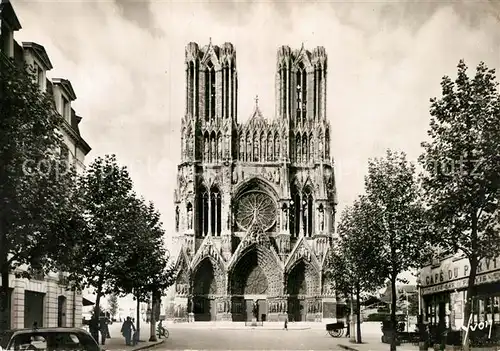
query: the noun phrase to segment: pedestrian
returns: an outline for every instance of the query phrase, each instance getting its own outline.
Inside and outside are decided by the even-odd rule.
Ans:
[[[101,336],[101,344],[104,345],[109,332],[106,318],[101,318],[100,321],[99,325],[99,329]]]
[[[90,333],[94,339],[98,344],[99,340],[99,321],[96,319],[94,314],[93,313],[89,322],[89,329]]]
[[[121,332],[125,339],[126,345],[129,346],[131,345],[133,335],[132,333],[133,331],[135,335],[135,327],[130,317],[127,317],[125,321],[124,321],[122,325]]]
[[[288,323],[288,316],[285,317],[284,326],[284,330],[287,330],[288,332],[288,327],[287,329]]]

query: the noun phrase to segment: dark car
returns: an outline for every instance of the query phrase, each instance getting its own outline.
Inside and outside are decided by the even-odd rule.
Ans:
[[[36,350],[59,351],[68,350],[77,351],[103,351],[90,334],[83,329],[75,328],[39,328],[37,329],[16,329],[0,332],[0,350],[11,350],[16,351],[27,350],[38,351]]]

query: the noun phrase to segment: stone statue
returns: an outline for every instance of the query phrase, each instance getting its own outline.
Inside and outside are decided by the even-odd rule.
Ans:
[[[285,207],[283,209],[284,220],[283,221],[283,227],[286,232],[288,229],[288,209],[289,208]]]
[[[320,228],[319,228],[322,233],[324,230],[324,212],[323,208],[320,208],[319,213],[319,220]]]
[[[252,311],[254,318],[258,319],[258,305],[256,300],[254,300],[253,305]]]
[[[176,208],[175,215],[175,227],[176,231],[179,231],[179,210],[180,209]]]
[[[188,228],[188,229],[192,229],[193,225],[193,216],[192,209],[193,208],[189,207],[187,212]]]

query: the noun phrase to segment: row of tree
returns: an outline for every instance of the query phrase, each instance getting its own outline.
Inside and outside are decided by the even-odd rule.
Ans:
[[[41,91],[38,84],[31,77],[29,67],[0,59],[0,270],[2,281],[0,292],[0,330],[9,329],[9,274],[31,278],[35,273],[68,272],[66,282],[68,289],[94,289],[96,296],[95,311],[99,311],[101,297],[110,294],[126,295],[133,294],[140,302],[148,302],[153,296],[153,302],[158,304],[162,293],[172,284],[175,273],[164,243],[164,232],[159,213],[152,204],[139,197],[134,191],[132,181],[126,167],[120,166],[113,155],[97,159],[80,175],[69,160],[62,130],[65,122],[62,116],[56,112],[53,96]],[[100,314],[94,313],[95,319]]]
[[[418,269],[425,265],[438,248],[447,252],[464,254],[470,263],[464,320],[467,321],[471,312],[471,300],[475,293],[475,282],[479,260],[500,255],[500,212],[499,208],[500,190],[500,97],[494,70],[488,69],[484,63],[480,63],[473,78],[467,75],[467,67],[462,60],[458,65],[458,77],[453,81],[446,75],[442,80],[442,97],[431,99],[429,140],[422,143],[424,151],[418,160],[423,172],[417,174],[415,165],[408,161],[404,152],[387,151],[386,157],[370,160],[368,164],[368,173],[365,178],[365,192],[343,211],[338,228],[338,239],[332,253],[330,271],[337,288],[345,297],[357,302],[355,309],[357,316],[357,342],[361,342],[360,321],[360,295],[364,292],[372,292],[389,282],[392,290],[391,313],[391,325],[396,325],[396,284],[403,272]],[[391,350],[396,350],[396,339],[392,337]]]

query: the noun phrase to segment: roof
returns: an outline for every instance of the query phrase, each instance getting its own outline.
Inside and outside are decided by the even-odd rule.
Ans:
[[[17,16],[10,1],[11,0],[0,0],[0,19],[4,19],[9,25],[9,26],[13,31],[17,31],[21,29],[22,28]]]
[[[246,124],[247,126],[252,128],[261,127],[267,125],[267,122],[262,113],[258,105],[258,95],[255,100],[256,100],[254,110],[251,116]]]
[[[32,51],[39,61],[43,64],[45,69],[50,71],[53,67],[51,62],[47,54],[45,49],[42,45],[32,42],[22,42],[22,45],[24,49],[28,49]]]
[[[55,84],[61,87],[69,98],[73,101],[76,100],[76,95],[74,91],[70,81],[66,79],[60,78],[53,78],[52,81]]]
[[[32,328],[22,328],[6,330],[6,332],[20,332],[22,333],[27,332],[31,332],[35,331],[40,333],[53,332],[86,332],[85,330],[80,328],[66,327],[60,327],[48,328],[40,327],[42,328],[37,328],[36,330]]]

